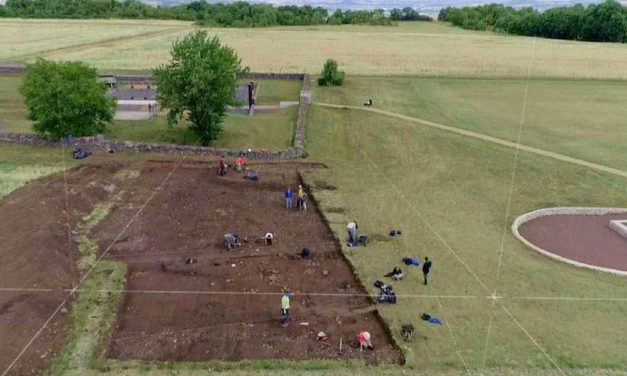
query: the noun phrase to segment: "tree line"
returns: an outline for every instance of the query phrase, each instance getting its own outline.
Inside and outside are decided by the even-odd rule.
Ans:
[[[612,0],[607,0],[599,4],[591,4],[586,7],[580,4],[568,7],[562,7],[552,8],[542,12],[529,8],[516,9],[498,4],[491,4],[479,6],[459,8],[448,7],[441,10],[438,17],[439,21],[447,21],[454,25],[465,29],[480,30],[491,30],[510,34],[572,40],[603,42],[614,42],[623,43],[627,41],[627,7],[622,6],[619,2]]]
[[[250,4],[246,2],[222,3],[210,3],[204,0],[168,7],[154,7],[135,0],[118,1],[114,0],[7,0],[5,5],[0,5],[0,17],[39,18],[122,18],[145,19],[167,19],[193,21],[204,26],[229,27],[257,27],[331,24],[332,25],[351,24],[392,25],[397,21],[413,21],[432,20],[428,17],[420,14],[411,8],[395,9],[388,15],[381,9],[367,11],[365,10],[329,11],[323,7],[300,6],[283,6],[275,7],[270,4]]]

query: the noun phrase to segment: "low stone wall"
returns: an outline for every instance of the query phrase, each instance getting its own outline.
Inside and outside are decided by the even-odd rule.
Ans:
[[[22,65],[16,65],[0,65],[0,74],[21,74],[26,72],[26,66]]]
[[[241,154],[250,160],[265,160],[294,159],[301,156],[302,151],[291,147],[287,149],[278,151],[250,150],[234,150],[208,147],[184,145],[157,143],[139,142],[108,140],[101,136],[76,138],[71,143],[59,141],[53,142],[47,140],[37,135],[31,134],[20,134],[0,133],[0,142],[5,142],[39,146],[48,147],[62,147],[73,146],[87,148],[89,149],[100,148],[104,149],[109,146],[114,147],[117,151],[142,152],[169,154],[182,154],[206,156],[221,156],[234,157]]]
[[[521,215],[515,219],[511,227],[514,236],[524,244],[530,248],[548,257],[579,267],[616,274],[616,275],[627,276],[627,272],[619,270],[591,265],[572,260],[553,253],[537,246],[527,240],[520,234],[519,229],[523,224],[537,218],[552,215],[600,215],[622,213],[627,213],[627,208],[621,208],[585,207],[556,207],[552,208],[546,208],[537,210]]]
[[[306,121],[308,109],[311,102],[310,77],[308,74],[303,74],[303,86],[300,94],[297,121],[294,137],[294,141],[292,147],[297,150],[301,156],[305,157],[307,156],[304,148],[306,133]]]
[[[627,238],[627,221],[613,220],[611,221],[610,222],[610,227],[620,235],[626,238]]]
[[[280,80],[303,80],[306,74],[300,73],[270,73],[256,72],[252,72],[243,76],[244,78],[249,79],[253,79],[261,80],[259,79]]]

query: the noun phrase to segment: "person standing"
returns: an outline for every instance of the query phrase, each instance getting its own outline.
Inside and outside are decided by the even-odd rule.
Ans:
[[[286,203],[286,207],[287,209],[291,209],[293,206],[293,192],[290,187],[287,187],[287,188],[284,195],[285,197]]]
[[[428,275],[430,271],[431,265],[432,267],[432,263],[427,256],[426,258],[425,256],[425,261],[423,264],[422,268],[424,280],[424,285],[427,285],[428,283]]]
[[[307,201],[308,197],[306,192],[303,192],[303,193],[299,200],[300,202],[300,210],[303,211],[307,211]]]
[[[348,223],[347,228],[348,238],[348,242],[352,244],[353,243],[357,241],[357,233],[358,225],[356,221],[355,221]]]
[[[226,175],[226,164],[223,157],[221,157],[219,161],[219,166],[218,175],[222,176]]]
[[[281,312],[282,316],[281,323],[283,327],[287,327],[288,325],[289,320],[290,304],[290,299],[292,295],[289,291],[285,291],[281,299]]]
[[[303,185],[299,185],[297,194],[298,196],[298,207],[301,211],[302,209],[304,193],[304,190],[302,186]]]

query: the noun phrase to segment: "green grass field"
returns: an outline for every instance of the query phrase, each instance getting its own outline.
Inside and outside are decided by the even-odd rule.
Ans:
[[[450,375],[626,375],[627,279],[570,266],[541,256],[514,239],[509,228],[514,217],[537,208],[556,206],[625,206],[627,178],[521,150],[516,158],[516,149],[394,117],[361,110],[363,101],[372,96],[376,108],[516,142],[537,148],[626,171],[627,84],[617,79],[627,79],[627,45],[545,40],[463,31],[440,24],[414,23],[395,27],[313,27],[254,29],[212,29],[239,52],[253,71],[317,71],[325,57],[336,57],[349,74],[343,88],[314,88],[315,102],[356,106],[360,109],[336,109],[314,105],[309,109],[306,145],[310,160],[324,163],[329,167],[305,170],[305,179],[334,231],[343,238],[347,221],[356,219],[373,240],[366,248],[345,251],[368,290],[375,294],[372,284],[407,256],[430,257],[434,263],[430,286],[422,286],[420,270],[406,270],[407,279],[395,284],[399,304],[379,307],[407,358],[406,366],[365,366],[360,362],[288,362],[282,360],[192,363],[146,363],[99,360],[80,375],[201,375],[217,373],[239,375],[402,375],[425,374]],[[155,21],[50,21],[0,20],[0,32],[10,30],[13,42],[0,41],[0,60],[18,61],[40,53],[51,58],[84,59],[102,68],[136,68],[165,60],[170,41],[192,29],[190,24]],[[280,148],[288,144],[295,113],[292,109],[250,117],[229,114],[219,146]],[[0,145],[0,196],[34,178],[66,167],[59,150]],[[115,138],[194,142],[183,125],[168,130],[162,117],[153,122],[116,123],[107,136]],[[5,129],[25,129],[25,107],[13,99],[18,82],[0,75],[0,117]],[[290,82],[261,82],[258,103],[271,104],[298,94],[299,86]],[[399,327],[408,322],[418,329],[411,343],[400,340]],[[427,326],[418,317],[426,311],[446,321],[444,326]],[[31,32],[35,21],[40,29],[61,37],[53,43]],[[84,30],[80,40],[64,38],[61,30]],[[394,227],[403,230],[403,236],[390,240],[386,235]],[[76,368],[61,356],[57,370]],[[68,352],[81,339],[73,335]],[[80,305],[80,313],[89,314],[89,307]],[[533,80],[525,81],[528,68]]]
[[[402,77],[352,77],[343,87],[316,91],[315,101],[356,106],[361,106],[368,97],[374,98],[375,107],[402,114],[477,132],[515,142],[520,128],[523,100],[525,109],[520,143],[617,168],[627,169],[627,155],[624,150],[627,143],[626,121],[627,115],[627,82],[617,81],[579,80],[530,80],[527,88],[527,80],[461,79]]]
[[[290,146],[298,108],[294,107],[270,113],[258,114],[251,117],[245,115],[228,113],[223,124],[223,130],[218,139],[210,146],[243,150],[250,148],[255,149],[265,148],[269,150],[280,150]],[[198,145],[198,140],[192,131],[187,128],[186,122],[181,122],[173,127],[169,127],[165,117],[161,116],[149,120],[129,121],[118,120],[108,127],[104,137],[109,139],[156,142]]]
[[[527,76],[527,60],[532,55],[541,63],[532,67],[531,73],[535,76],[627,79],[627,44],[591,43],[530,38],[459,30],[442,23],[401,23],[398,27],[346,26],[283,27],[250,29],[208,29],[237,51],[244,63],[256,72],[299,72],[318,73],[327,58],[335,58],[349,74],[379,75],[402,74],[449,76]],[[0,62],[18,62],[29,61],[38,56],[59,60],[84,60],[102,69],[146,69],[167,61],[171,42],[193,30],[193,24],[172,21],[106,20],[31,20],[2,19],[0,23],[0,35],[9,36],[0,40]]]
[[[622,178],[595,172],[581,167],[522,152],[519,156],[508,218],[504,219],[515,150],[381,116],[362,112],[313,107],[307,145],[312,158],[326,163],[330,169],[310,171],[306,180],[314,186],[334,185],[338,190],[317,190],[316,196],[336,232],[343,237],[346,221],[357,218],[364,233],[384,235],[392,228],[403,229],[400,239],[377,241],[365,248],[347,252],[362,280],[369,284],[398,264],[403,256],[428,256],[435,261],[431,287],[420,286],[420,272],[410,269],[408,280],[395,285],[399,294],[428,295],[420,298],[401,298],[397,305],[380,307],[384,316],[396,332],[403,323],[413,323],[427,339],[407,344],[397,337],[406,351],[409,367],[428,372],[452,369],[464,370],[464,364],[473,372],[507,370],[517,373],[555,370],[552,360],[568,374],[578,371],[588,374],[602,374],[602,369],[619,370],[627,361],[622,336],[627,326],[622,318],[627,311],[627,302],[588,301],[584,298],[624,297],[625,278],[579,269],[547,259],[526,248],[511,235],[508,227],[515,216],[545,206],[624,206],[626,180]],[[448,320],[449,325],[435,328],[421,324],[418,315],[426,311]],[[581,297],[585,300],[525,300],[520,297]],[[490,294],[501,296],[493,309]],[[320,97],[329,88],[315,92]],[[505,235],[501,254],[503,230]]]
[[[0,143],[0,198],[1,198],[30,181],[62,170],[76,165],[79,163],[72,159],[69,152],[61,149],[45,149],[16,145],[4,144]]]

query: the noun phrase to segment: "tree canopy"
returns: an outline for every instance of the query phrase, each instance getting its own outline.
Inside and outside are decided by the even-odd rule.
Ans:
[[[137,0],[7,0],[5,7],[0,4],[0,17],[41,18],[120,18],[169,19],[194,21],[202,25],[226,27],[262,27],[280,25],[357,24],[390,25],[394,23],[382,10],[362,11],[336,11],[331,15],[325,8],[319,7],[289,5],[276,7],[270,4],[252,4],[242,1],[227,3],[217,3],[200,0],[174,6],[162,6],[154,7]]]
[[[318,79],[318,84],[321,86],[340,86],[343,84],[345,73],[338,70],[338,62],[332,59],[328,59],[325,63]]]
[[[169,109],[168,116],[168,123],[172,125],[177,123],[180,119],[185,118],[189,119],[189,126],[199,138],[203,145],[208,145],[210,141],[215,140],[222,128],[221,124],[228,105],[238,105],[234,95],[239,78],[249,70],[241,66],[241,60],[233,49],[221,44],[217,36],[209,37],[206,31],[200,30],[186,36],[182,39],[174,42],[171,49],[171,60],[169,64],[161,66],[155,69],[154,74],[158,88],[160,102],[162,106]]]
[[[623,43],[627,41],[627,8],[614,0],[608,0],[599,4],[591,4],[584,8],[582,5],[552,8],[543,12],[539,12],[531,8],[516,9],[498,4],[491,4],[472,7],[456,8],[449,7],[441,10],[438,19],[466,29],[481,30],[492,30],[511,34],[573,40]]]
[[[29,119],[33,120],[35,131],[52,140],[58,140],[68,135],[80,137],[94,135],[103,132],[107,123],[113,119],[115,104],[115,99],[106,96],[107,87],[99,82],[96,69],[92,68],[81,62],[55,62],[39,59],[33,64],[29,65],[21,90],[28,108]]]

